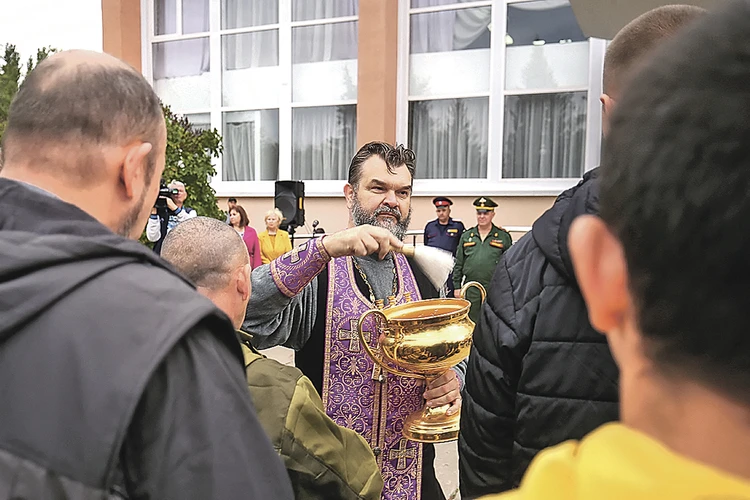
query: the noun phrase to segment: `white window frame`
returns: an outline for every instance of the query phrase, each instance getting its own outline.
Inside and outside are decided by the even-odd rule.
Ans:
[[[348,105],[357,105],[357,99],[345,100],[296,103],[292,102],[292,30],[298,27],[323,25],[358,21],[359,16],[354,16],[298,21],[292,21],[292,9],[291,0],[279,0],[279,20],[278,24],[228,29],[221,29],[221,0],[209,0],[209,32],[182,34],[182,0],[170,0],[176,2],[177,29],[175,34],[155,35],[155,22],[154,0],[141,0],[142,47],[143,75],[153,86],[153,43],[209,37],[209,57],[211,62],[210,79],[210,108],[180,109],[172,108],[173,113],[180,115],[202,113],[209,113],[212,127],[223,137],[223,113],[238,111],[259,111],[265,109],[279,109],[279,163],[278,180],[292,180],[292,111],[297,108]],[[252,108],[224,106],[222,100],[222,77],[221,38],[225,35],[246,33],[278,30],[280,84],[278,106],[260,106]],[[222,181],[223,156],[213,161],[217,172],[210,183],[218,196],[266,197],[274,195],[276,181]],[[306,197],[324,197],[342,195],[346,180],[305,180]],[[260,160],[256,157],[256,178],[260,177]],[[260,135],[260,127],[256,127],[256,135]]]
[[[488,179],[420,179],[418,171],[414,186],[414,194],[428,196],[444,195],[456,196],[498,195],[505,196],[545,196],[556,195],[577,183],[581,178],[553,178],[501,179],[505,95],[525,95],[582,91],[587,91],[587,121],[584,172],[598,166],[601,148],[601,108],[598,101],[602,91],[601,82],[606,41],[593,38],[589,38],[589,77],[588,86],[552,89],[505,90],[505,34],[507,30],[507,8],[509,4],[526,2],[535,0],[488,0],[461,2],[457,0],[453,4],[411,9],[411,0],[398,0],[398,49],[397,114],[396,135],[398,143],[408,144],[408,114],[410,102],[422,100],[417,96],[409,96],[409,79],[410,15],[428,12],[435,12],[477,7],[492,6],[489,108],[488,167]],[[444,98],[485,97],[487,93],[449,95]]]

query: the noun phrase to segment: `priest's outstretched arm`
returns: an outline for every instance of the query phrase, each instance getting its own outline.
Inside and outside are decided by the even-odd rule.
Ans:
[[[322,238],[313,238],[268,264],[254,269],[251,276],[251,295],[242,329],[253,336],[253,346],[259,349],[280,345],[300,349],[309,339],[316,319],[317,303],[317,277],[332,257],[379,254],[381,258],[394,249],[399,249],[404,245],[386,229],[363,224]]]

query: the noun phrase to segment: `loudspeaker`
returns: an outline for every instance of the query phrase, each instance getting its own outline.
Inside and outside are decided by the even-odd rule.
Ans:
[[[304,197],[304,182],[300,181],[275,181],[275,206],[284,214],[284,219],[279,227],[287,231],[289,227],[295,227],[303,226],[305,222]]]

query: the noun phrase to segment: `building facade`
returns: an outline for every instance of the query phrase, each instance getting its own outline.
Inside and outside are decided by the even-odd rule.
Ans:
[[[307,225],[316,218],[327,231],[343,228],[348,220],[342,197],[349,159],[360,145],[371,140],[405,143],[417,153],[413,230],[435,217],[431,197],[441,194],[455,199],[454,214],[470,226],[475,223],[471,202],[477,195],[492,196],[499,202],[497,224],[526,227],[566,188],[576,183],[583,173],[599,164],[601,119],[599,99],[606,41],[583,36],[568,0],[103,0],[103,49],[140,68],[164,102],[197,126],[217,128],[225,142],[213,184],[220,198],[235,196],[248,209],[255,227],[263,228],[262,214],[273,205],[274,180],[305,180]]]

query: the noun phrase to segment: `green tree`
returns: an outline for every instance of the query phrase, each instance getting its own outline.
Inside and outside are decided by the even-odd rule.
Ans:
[[[18,89],[21,77],[21,70],[20,57],[14,45],[6,44],[2,58],[2,65],[0,65],[0,140],[1,140],[6,126],[10,104]]]
[[[222,153],[221,137],[215,129],[204,130],[194,127],[186,117],[175,115],[168,106],[163,105],[163,109],[167,128],[167,139],[165,167],[162,178],[166,183],[176,180],[184,183],[188,194],[185,205],[194,209],[200,215],[225,220],[226,214],[219,208],[214,189],[210,186],[210,178],[217,173],[212,161]],[[154,243],[149,242],[146,237],[145,228],[139,241],[152,248]]]
[[[168,106],[164,106],[164,111],[167,127],[166,165],[163,176],[165,181],[179,180],[185,184],[188,194],[185,205],[194,208],[199,215],[211,217],[221,220],[225,219],[226,215],[218,206],[215,191],[210,184],[210,179],[217,173],[213,164],[213,158],[218,158],[222,151],[221,137],[215,129],[205,130],[198,129],[191,125],[186,117],[175,115]]]
[[[0,66],[0,140],[1,140],[6,126],[9,108],[12,101],[19,88],[23,76],[29,74],[37,64],[53,53],[58,51],[50,47],[45,47],[37,50],[36,58],[30,57],[26,64],[26,70],[22,75],[22,67],[19,54],[14,44],[6,44],[3,51],[2,62]]]

